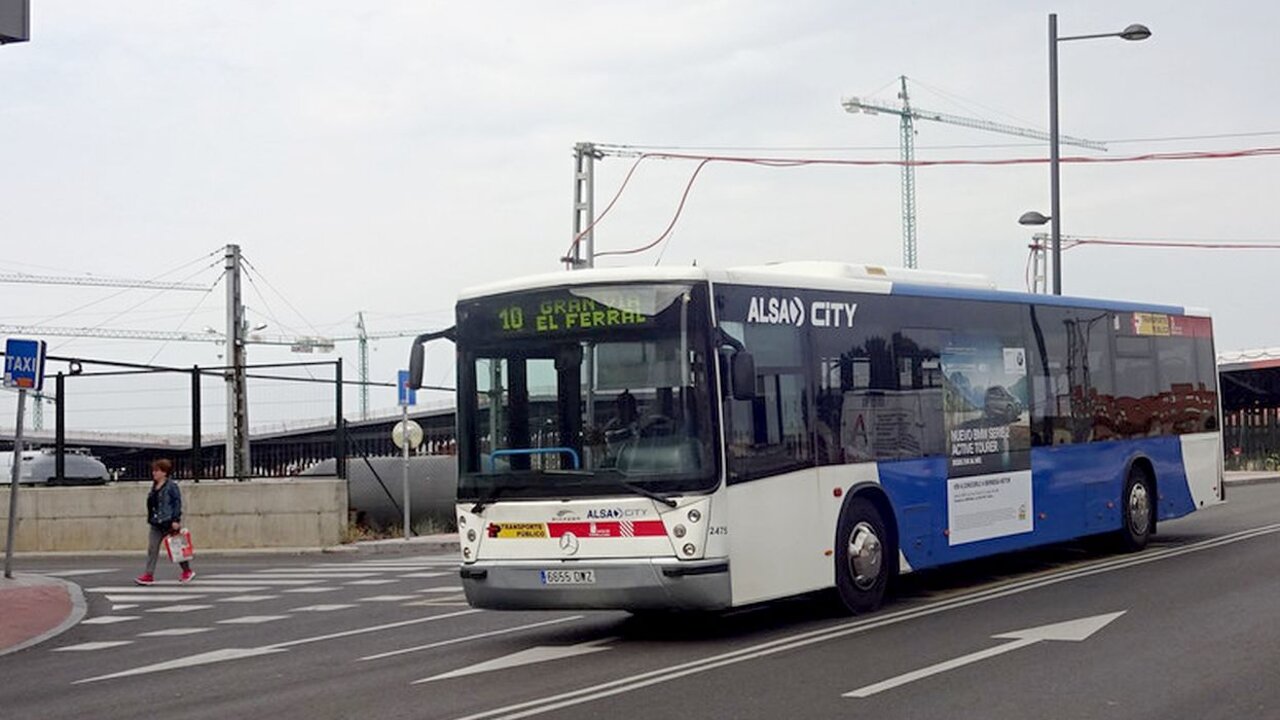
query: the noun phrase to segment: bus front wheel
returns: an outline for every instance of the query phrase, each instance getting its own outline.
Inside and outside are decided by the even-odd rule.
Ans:
[[[888,581],[890,563],[896,554],[880,512],[873,502],[863,497],[854,497],[849,499],[841,514],[836,541],[836,588],[843,605],[852,613],[864,613],[873,611],[879,607],[884,597]]]
[[[1122,527],[1117,536],[1121,550],[1127,551],[1137,551],[1145,548],[1151,535],[1156,507],[1156,499],[1153,482],[1144,468],[1135,465],[1129,472],[1122,497]]]

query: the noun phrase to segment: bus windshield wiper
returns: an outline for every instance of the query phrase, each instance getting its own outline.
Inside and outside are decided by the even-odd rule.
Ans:
[[[679,507],[677,502],[661,494],[623,480],[617,480],[613,483],[636,494],[644,496],[666,505],[671,508]]]
[[[475,514],[481,513],[486,506],[494,502],[498,497],[507,487],[506,485],[495,485],[488,493],[479,499],[470,509],[470,513]]]

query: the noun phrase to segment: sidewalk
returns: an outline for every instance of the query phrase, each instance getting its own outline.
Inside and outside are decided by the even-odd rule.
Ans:
[[[15,573],[12,579],[0,577],[0,656],[15,652],[53,637],[70,628],[82,619],[86,611],[86,603],[78,585],[60,579],[37,575]]]

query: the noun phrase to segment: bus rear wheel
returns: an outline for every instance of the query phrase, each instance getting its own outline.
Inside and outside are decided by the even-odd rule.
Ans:
[[[1136,466],[1130,469],[1122,497],[1122,527],[1117,536],[1118,544],[1122,550],[1132,552],[1145,548],[1151,536],[1156,506],[1156,499],[1152,480],[1145,469]]]
[[[852,613],[864,613],[873,611],[881,605],[888,585],[890,563],[896,551],[892,546],[883,518],[874,503],[863,497],[852,497],[846,504],[841,514],[836,541],[836,588],[843,605]]]

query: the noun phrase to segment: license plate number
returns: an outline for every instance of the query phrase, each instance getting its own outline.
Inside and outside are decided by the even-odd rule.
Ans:
[[[594,570],[543,570],[539,573],[543,585],[578,584],[592,584],[596,583]]]

